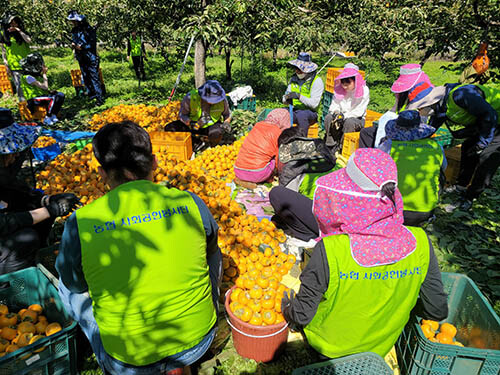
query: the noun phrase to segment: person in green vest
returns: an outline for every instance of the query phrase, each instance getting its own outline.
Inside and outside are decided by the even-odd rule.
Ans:
[[[132,59],[133,66],[138,80],[146,80],[146,77],[144,69],[144,63],[147,59],[144,44],[141,37],[137,35],[137,31],[132,31],[129,38],[127,40],[127,59]]]
[[[285,319],[290,323],[303,330],[309,344],[321,357],[334,358],[367,351],[376,353],[383,357],[389,352],[397,340],[409,318],[411,310],[417,305],[417,310],[423,318],[439,321],[447,317],[448,312],[447,297],[443,289],[439,267],[430,240],[421,228],[403,226],[403,200],[397,186],[397,167],[389,155],[378,149],[363,148],[355,151],[349,159],[346,167],[318,179],[314,199],[313,211],[320,229],[320,238],[315,247],[311,258],[300,277],[301,284],[298,294],[285,295],[282,301],[282,309]]]
[[[456,185],[447,192],[458,193],[456,201],[446,207],[447,212],[458,208],[465,211],[471,209],[474,199],[478,198],[481,194],[490,184],[500,164],[500,89],[489,85],[469,84],[465,85],[455,84],[448,84],[444,86],[434,88],[430,96],[439,95],[442,90],[446,94],[433,108],[433,112],[430,122],[431,127],[439,128],[444,122],[449,127],[454,138],[464,139],[461,148],[461,163]]]
[[[36,106],[43,106],[46,110],[46,115],[43,121],[44,124],[49,126],[59,121],[57,117],[64,102],[65,98],[64,93],[53,90],[49,90],[47,73],[48,69],[44,64],[43,57],[37,52],[30,54],[24,58],[20,62],[23,74],[21,80],[21,84],[24,96],[27,101],[27,108],[33,113]]]
[[[230,129],[231,113],[225,91],[218,81],[214,80],[209,80],[197,89],[192,90],[184,96],[180,106],[179,115],[179,120],[165,126],[165,131],[187,131],[197,135],[208,137],[209,145],[213,147],[217,145],[221,142],[225,129]]]
[[[6,13],[2,20],[2,25],[3,33],[1,36],[0,41],[2,44],[2,54],[3,62],[12,76],[16,92],[20,101],[24,101],[25,100],[21,86],[21,75],[22,77],[20,62],[21,59],[26,57],[30,52],[31,37],[25,32],[23,21],[17,14]]]
[[[407,110],[401,112],[396,120],[391,120],[386,124],[385,131],[386,135],[378,148],[391,155],[398,168],[398,188],[402,195],[404,204],[403,208],[404,220],[404,225],[417,226],[431,218],[439,200],[439,195],[445,181],[444,172],[446,168],[446,157],[440,144],[430,137],[436,132],[434,128],[422,122],[418,110]]]
[[[300,52],[297,58],[287,63],[295,69],[282,99],[284,104],[293,105],[293,121],[302,131],[306,136],[309,126],[317,122],[318,118],[317,113],[324,90],[324,84],[322,80],[316,73],[318,68],[317,64],[313,63],[310,54],[304,52]]]
[[[136,123],[125,121],[105,125],[96,133],[92,143],[94,154],[99,164],[98,173],[111,189],[104,196],[77,210],[66,222],[56,266],[60,276],[59,291],[66,310],[80,325],[89,340],[98,362],[106,374],[170,374],[172,370],[187,367],[201,357],[208,349],[215,336],[222,256],[217,244],[218,226],[204,202],[193,193],[153,183],[153,173],[157,167],[156,157],[152,153],[152,145],[148,133]]]

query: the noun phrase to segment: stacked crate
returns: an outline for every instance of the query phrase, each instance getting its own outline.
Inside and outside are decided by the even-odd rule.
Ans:
[[[12,86],[7,73],[7,67],[4,65],[0,65],[0,91],[3,93],[9,92],[7,93],[13,94],[13,91]]]

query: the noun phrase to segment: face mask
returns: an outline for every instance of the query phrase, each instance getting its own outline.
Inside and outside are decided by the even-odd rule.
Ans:
[[[304,79],[307,75],[307,73],[296,73],[297,77],[300,79]]]

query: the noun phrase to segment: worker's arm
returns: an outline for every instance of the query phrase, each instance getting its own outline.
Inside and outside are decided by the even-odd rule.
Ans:
[[[127,59],[131,58],[130,57],[131,49],[131,45],[129,37],[127,40]]]
[[[209,268],[209,276],[211,281],[213,302],[216,307],[219,296],[219,290],[222,279],[222,254],[218,245],[218,225],[206,205],[196,194],[189,192],[197,205],[202,218],[202,220],[206,236],[207,246],[206,250],[207,254],[207,264]]]
[[[320,103],[324,90],[324,84],[321,78],[317,78],[314,82],[311,88],[310,98],[308,98],[302,95],[300,95],[299,100],[308,107],[312,110],[316,110]]]
[[[303,271],[300,277],[301,284],[299,291],[295,297],[289,300],[285,297],[282,301],[282,308],[283,314],[286,320],[300,326],[304,326],[311,322],[317,311],[318,306],[329,286],[329,267],[325,249],[322,239],[316,245],[308,264]]]
[[[229,106],[228,100],[225,97],[224,102],[224,109],[222,113],[222,116],[225,123],[229,123],[230,121],[231,112]]]
[[[444,291],[441,276],[441,272],[439,268],[438,262],[434,252],[432,244],[429,239],[429,248],[430,254],[428,271],[424,281],[420,288],[419,298],[420,296],[420,302],[417,306],[417,314],[425,318],[438,321],[446,318],[448,314],[447,296]]]
[[[283,104],[289,104],[286,98],[286,95],[290,93],[291,93],[291,84],[289,83],[286,90],[284,96],[283,94],[282,100]]]
[[[190,93],[186,94],[181,102],[179,113],[179,119],[185,124],[189,126],[190,124]]]
[[[60,246],[59,253],[56,259],[55,267],[58,272],[62,282],[71,292],[78,293],[82,293],[88,291],[88,286],[84,276],[81,260],[81,249],[76,214],[74,212],[68,219],[65,224]]]
[[[487,147],[492,141],[497,125],[498,114],[495,110],[483,97],[484,95],[478,87],[474,85],[466,85],[455,90],[452,95],[456,104],[466,110],[467,112],[476,117],[476,124],[479,135],[479,139],[476,147],[481,150]]]
[[[43,66],[42,71],[42,82],[40,82],[37,80],[36,79],[30,83],[31,82],[28,82],[30,85],[35,86],[45,91],[48,91],[49,89],[48,84],[47,71],[47,67],[45,66]]]

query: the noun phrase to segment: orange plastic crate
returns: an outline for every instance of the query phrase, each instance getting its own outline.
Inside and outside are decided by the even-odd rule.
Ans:
[[[81,69],[76,69],[70,71],[72,83],[73,88],[74,87],[79,87],[83,86],[82,81]],[[101,68],[99,68],[99,78],[102,83],[103,81],[103,77]]]
[[[23,101],[18,103],[19,110],[20,116],[23,121],[43,121],[43,120],[46,116],[47,112],[46,108],[41,106],[35,106],[35,112],[31,113],[27,106],[27,102]]]
[[[326,81],[325,90],[331,93],[334,93],[334,83],[335,79],[343,70],[343,68],[328,68],[327,73]],[[365,72],[361,70],[360,69],[360,73],[364,79],[365,76]]]
[[[366,113],[365,120],[365,127],[369,127],[373,126],[373,122],[379,120],[382,115],[382,113],[379,113],[368,109]]]
[[[7,72],[7,67],[4,65],[0,65],[0,81],[1,83],[10,82]]]
[[[191,133],[187,132],[162,132],[159,131],[155,132],[149,132],[153,148],[153,153],[166,153],[174,156],[179,160],[189,160],[192,155],[192,146]]]
[[[312,125],[308,128],[308,138],[318,138],[319,132],[319,128],[318,123],[316,123]]]
[[[344,136],[344,140],[342,150],[342,156],[348,159],[353,152],[357,149],[359,148],[359,142],[360,132],[353,132],[349,133],[345,133]]]
[[[0,82],[0,91],[3,93],[8,93],[12,94],[14,93],[10,81],[5,81],[7,82]]]

